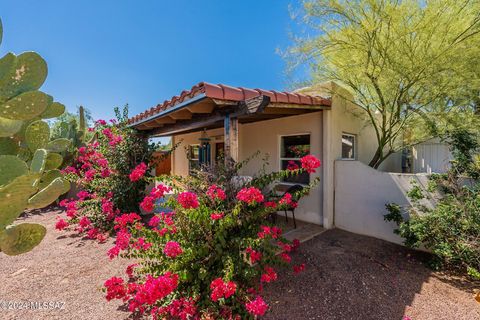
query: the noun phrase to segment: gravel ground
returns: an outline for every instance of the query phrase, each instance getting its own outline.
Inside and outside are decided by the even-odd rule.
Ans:
[[[294,276],[290,270],[280,271],[279,280],[265,288],[264,297],[273,306],[266,319],[367,319],[402,319],[403,315],[409,315],[412,320],[443,319],[469,320],[480,319],[480,304],[473,299],[473,291],[480,285],[433,272],[422,265],[425,256],[386,242],[337,230],[330,230],[303,244],[298,252],[293,257],[295,263],[306,262],[306,271]],[[105,253],[112,246],[112,239],[102,245],[67,233],[54,231],[55,218],[60,211],[52,211],[28,216],[22,219],[43,224],[49,230],[43,242],[31,252],[15,257],[7,257],[0,253],[0,300],[15,301],[51,301],[64,303],[61,310],[20,310],[10,311],[0,310],[0,319],[125,319],[130,315],[114,300],[107,303],[101,290],[104,280],[114,275],[122,275],[129,262],[121,259],[109,260]]]

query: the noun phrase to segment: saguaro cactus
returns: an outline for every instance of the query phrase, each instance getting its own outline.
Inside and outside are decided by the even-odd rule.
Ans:
[[[62,194],[68,191],[70,187],[69,182],[64,179],[57,168],[62,164],[63,158],[59,153],[65,150],[71,143],[69,139],[61,138],[50,141],[50,131],[48,123],[43,120],[60,116],[66,110],[62,104],[53,101],[53,97],[38,90],[46,79],[47,73],[47,65],[43,58],[34,52],[26,52],[19,55],[9,53],[0,59],[0,251],[8,255],[17,255],[28,251],[40,243],[44,236],[46,231],[43,226],[36,224],[24,223],[16,225],[11,225],[25,209],[33,209],[45,207],[53,202]],[[0,44],[3,34],[3,29],[0,20]]]

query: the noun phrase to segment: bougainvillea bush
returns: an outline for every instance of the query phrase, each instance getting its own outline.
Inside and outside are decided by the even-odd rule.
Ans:
[[[148,143],[148,139],[139,136],[134,130],[122,125],[126,117],[117,116],[119,120],[111,120],[107,122],[103,120],[96,121],[94,127],[89,129],[94,134],[94,139],[78,150],[78,156],[73,165],[64,170],[68,179],[80,188],[76,199],[66,199],[61,202],[62,206],[66,207],[68,220],[58,219],[56,229],[72,228],[89,237],[103,241],[108,233],[113,232],[114,220],[124,212],[139,212],[139,204],[145,195],[145,190],[151,177],[146,164],[152,161],[152,155],[157,145]]]
[[[115,245],[107,252],[112,259],[119,255],[132,259],[132,264],[127,268],[125,278],[113,277],[105,282],[106,299],[123,299],[132,313],[150,315],[155,319],[251,319],[265,314],[269,307],[262,297],[262,287],[277,279],[276,267],[289,264],[291,260],[290,253],[299,246],[298,240],[291,242],[282,237],[282,229],[269,223],[269,216],[286,206],[295,207],[296,203],[291,199],[297,199],[306,194],[317,183],[318,178],[296,195],[285,194],[282,198],[275,198],[268,187],[287,176],[296,175],[305,171],[313,173],[321,164],[313,155],[307,155],[302,159],[300,168],[255,176],[249,183],[238,179],[238,171],[244,163],[230,164],[206,168],[189,177],[172,177],[167,183],[158,185],[140,202],[143,209],[150,212],[155,209],[155,203],[162,198],[166,201],[161,207],[169,207],[172,211],[155,213],[146,225],[142,224],[140,217],[136,213],[125,214],[115,219],[117,234]],[[305,265],[290,266],[292,272],[301,272]]]

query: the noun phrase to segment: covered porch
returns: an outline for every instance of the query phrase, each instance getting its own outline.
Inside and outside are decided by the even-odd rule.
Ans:
[[[296,161],[294,154],[285,154],[283,143],[293,148],[295,144],[306,148],[305,152],[311,153],[321,158],[322,152],[322,111],[330,109],[331,105],[330,99],[293,92],[281,92],[257,89],[251,89],[201,83],[188,90],[130,119],[129,125],[144,133],[148,137],[172,137],[172,145],[180,144],[172,154],[171,165],[173,174],[186,175],[199,164],[209,164],[221,159],[237,161],[244,160],[256,152],[270,155],[267,170],[274,171],[285,168],[288,162]],[[317,224],[322,224],[322,184],[316,191],[302,200],[298,209],[297,219]],[[242,169],[242,175],[251,176],[263,167],[262,156],[254,159]],[[282,183],[285,188],[302,180]],[[322,176],[320,171],[317,175]]]

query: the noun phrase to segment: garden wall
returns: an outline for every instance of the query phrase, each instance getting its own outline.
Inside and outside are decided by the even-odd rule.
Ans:
[[[425,174],[409,174],[382,172],[374,169],[358,161],[339,160],[335,162],[335,180],[334,223],[336,227],[355,233],[374,237],[402,245],[402,238],[392,233],[397,224],[390,222],[385,222],[383,217],[387,212],[385,208],[386,203],[394,202],[402,206],[408,205],[409,201],[405,193],[412,188],[411,181],[416,180],[420,186],[426,187],[429,177]]]

